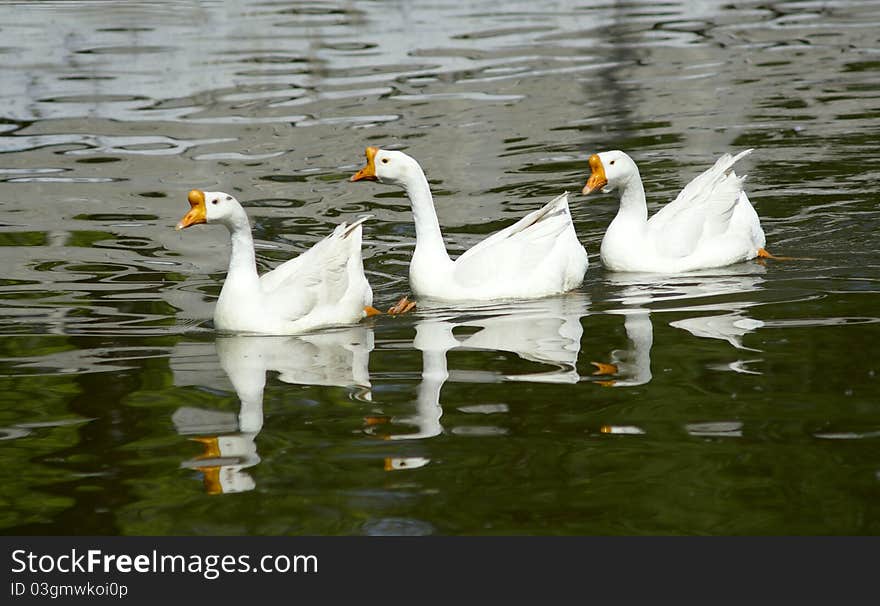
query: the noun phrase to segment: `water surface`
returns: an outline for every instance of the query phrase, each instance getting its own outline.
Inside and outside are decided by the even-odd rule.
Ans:
[[[0,238],[4,263],[0,299],[0,530],[9,534],[880,534],[880,400],[878,356],[880,117],[880,2],[503,2],[45,2],[0,4],[3,68],[0,72]],[[403,149],[421,162],[431,182],[448,247],[454,255],[565,190],[580,191],[592,151],[627,150],[639,165],[653,212],[724,152],[757,148],[741,166],[773,252],[812,260],[752,263],[680,277],[606,273],[597,257],[602,235],[617,209],[614,196],[571,197],[576,228],[592,259],[585,283],[576,292],[539,301],[462,306],[420,305],[416,314],[295,337],[222,337],[209,321],[228,261],[228,236],[216,225],[175,232],[189,188],[228,191],[244,202],[253,224],[261,271],[305,250],[340,222],[369,211],[363,257],[380,308],[407,292],[407,264],[415,240],[409,204],[400,190],[350,181],[368,144]]]

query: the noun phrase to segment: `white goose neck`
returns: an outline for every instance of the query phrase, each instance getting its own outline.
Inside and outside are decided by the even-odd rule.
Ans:
[[[409,174],[407,179],[403,184],[411,203],[413,212],[416,231],[416,251],[422,250],[441,256],[448,260],[449,258],[445,248],[429,184],[423,172],[419,170]]]
[[[648,214],[644,188],[637,168],[634,169],[630,177],[621,185],[620,206],[617,217],[620,218],[625,218],[643,223],[647,222]]]
[[[247,217],[243,214],[236,216],[224,223],[230,232],[232,248],[227,279],[227,284],[233,275],[237,278],[249,277],[253,279],[258,278],[252,233]]]

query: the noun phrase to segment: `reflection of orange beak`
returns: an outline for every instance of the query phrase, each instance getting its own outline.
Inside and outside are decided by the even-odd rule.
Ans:
[[[222,484],[220,478],[221,466],[209,466],[207,467],[201,467],[197,468],[203,473],[203,481],[205,490],[207,494],[212,495],[222,494],[223,492]]]
[[[196,224],[206,223],[206,212],[205,195],[203,191],[199,190],[191,190],[188,195],[188,200],[191,206],[190,210],[180,221],[175,228],[178,230],[186,228]]]
[[[208,436],[204,437],[194,437],[189,439],[199,442],[204,445],[205,452],[196,458],[200,460],[216,458],[222,456],[219,446],[219,436]]]
[[[590,176],[581,193],[587,195],[595,192],[606,186],[608,182],[605,174],[604,167],[601,160],[597,154],[592,154],[589,159],[589,165],[592,171]]]
[[[378,180],[375,169],[375,157],[380,148],[371,146],[366,148],[365,153],[367,160],[366,166],[364,167],[349,179],[353,182],[363,180],[370,180],[374,181]]]

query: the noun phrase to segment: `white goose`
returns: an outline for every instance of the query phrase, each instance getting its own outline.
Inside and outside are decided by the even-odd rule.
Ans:
[[[379,312],[372,308],[372,290],[364,274],[361,254],[362,224],[366,216],[349,225],[341,224],[328,236],[300,255],[259,276],[257,272],[253,240],[248,217],[238,201],[227,193],[192,190],[187,197],[192,208],[177,225],[178,230],[202,223],[221,223],[231,234],[232,249],[228,272],[214,311],[215,329],[226,332],[272,334],[281,335],[302,333],[319,327],[356,323],[364,317]]]
[[[410,285],[415,295],[449,301],[481,300],[542,297],[574,289],[582,283],[588,264],[587,253],[576,236],[568,206],[568,193],[560,195],[541,208],[528,214],[516,223],[487,237],[453,261],[446,251],[428,182],[420,165],[411,157],[401,152],[368,147],[366,151],[367,166],[351,177],[351,181],[372,180],[397,185],[405,189],[412,205],[416,231],[416,244],[409,270]]]
[[[750,149],[733,156],[725,154],[710,168],[692,180],[675,199],[653,215],[649,221],[644,189],[636,164],[625,152],[615,150],[592,155],[588,160],[592,172],[582,192],[585,196],[598,190],[606,193],[620,189],[620,209],[603,237],[600,253],[602,262],[609,270],[673,273],[725,266],[757,257],[776,258],[764,249],[765,237],[759,218],[742,187],[745,177],[740,178],[733,171],[734,163],[751,153]]]

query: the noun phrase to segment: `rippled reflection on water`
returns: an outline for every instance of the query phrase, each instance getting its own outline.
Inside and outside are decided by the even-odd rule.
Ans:
[[[6,69],[0,72],[0,237],[5,269],[0,285],[2,529],[10,533],[179,534],[878,533],[877,307],[878,155],[880,2],[679,3],[471,2],[240,2],[42,2],[0,6]],[[357,327],[286,338],[216,338],[209,319],[226,267],[228,241],[219,227],[174,232],[191,187],[236,192],[252,218],[262,271],[305,249],[342,220],[367,211],[375,216],[365,230],[365,265],[381,308],[407,290],[406,267],[415,237],[407,200],[395,189],[354,187],[346,180],[360,165],[366,144],[404,148],[426,167],[450,252],[457,253],[562,191],[581,189],[589,152],[613,148],[627,149],[639,164],[653,211],[724,151],[758,148],[743,167],[772,251],[818,260],[744,265],[687,276],[614,275],[602,270],[597,248],[617,206],[612,196],[573,199],[572,214],[592,262],[583,289],[561,298],[460,308],[422,306],[413,317],[376,319]]]

